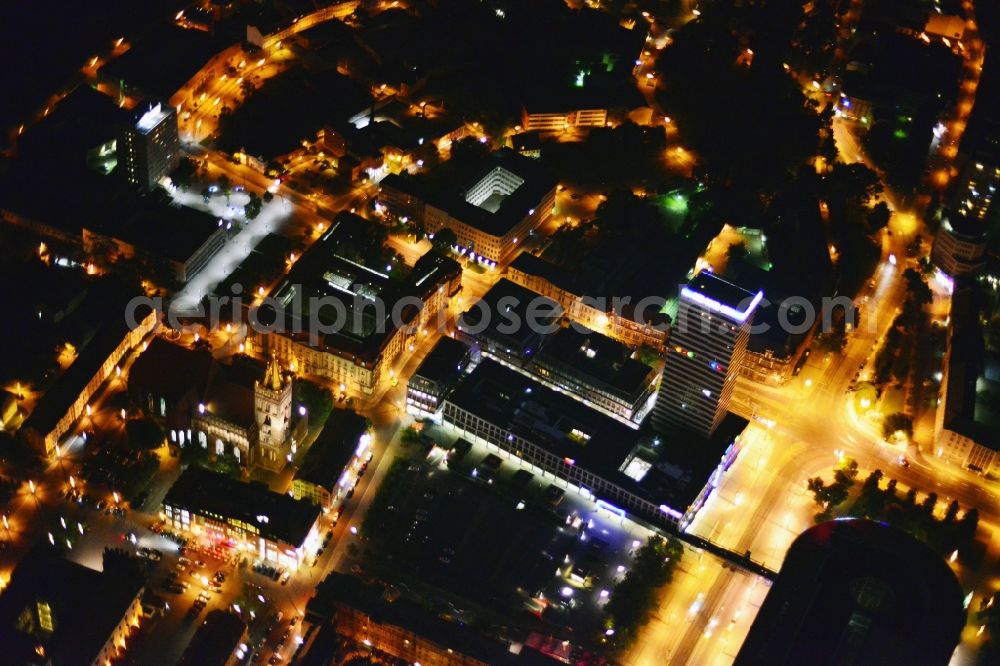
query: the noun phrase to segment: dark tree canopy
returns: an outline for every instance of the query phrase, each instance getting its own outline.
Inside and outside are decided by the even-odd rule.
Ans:
[[[673,44],[663,51],[656,67],[661,77],[660,100],[664,108],[675,120],[684,143],[694,150],[713,182],[763,193],[773,191],[817,150],[820,125],[818,117],[772,51],[734,34],[725,15],[706,9],[700,20],[688,23],[678,31]]]
[[[163,429],[155,422],[149,419],[144,418],[131,420],[127,422],[125,427],[126,435],[131,446],[137,449],[144,450],[148,450],[155,449],[162,445],[165,439],[165,435]]]
[[[452,229],[445,227],[436,232],[432,240],[432,245],[440,251],[445,252],[450,251],[451,247],[457,244],[458,241],[456,233]]]
[[[887,438],[891,437],[897,432],[902,432],[911,437],[913,430],[913,425],[910,417],[902,413],[897,412],[888,415],[884,418],[882,428],[883,436]]]

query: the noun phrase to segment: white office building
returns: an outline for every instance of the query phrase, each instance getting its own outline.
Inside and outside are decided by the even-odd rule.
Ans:
[[[676,321],[670,332],[664,373],[652,415],[653,427],[659,432],[682,427],[708,438],[727,414],[736,378],[743,363],[754,312],[763,297],[763,292],[751,293],[710,273],[702,272],[681,290]]]

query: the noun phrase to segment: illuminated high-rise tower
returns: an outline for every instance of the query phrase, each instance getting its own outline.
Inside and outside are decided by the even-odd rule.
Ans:
[[[169,104],[145,102],[138,107],[130,123],[125,126],[118,138],[116,149],[119,167],[129,182],[145,190],[151,190],[178,165],[181,156],[179,143],[176,111]]]
[[[763,292],[751,293],[710,273],[702,272],[681,290],[677,317],[671,329],[663,378],[652,414],[653,427],[658,431],[679,427],[696,432],[706,437],[711,435],[727,413],[736,378],[745,354],[754,312],[763,297]]]

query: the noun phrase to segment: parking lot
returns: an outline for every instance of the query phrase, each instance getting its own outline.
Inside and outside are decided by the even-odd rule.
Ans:
[[[146,616],[130,640],[121,664],[168,664],[176,662],[207,613],[218,608],[237,613],[249,624],[251,633],[246,663],[287,663],[298,647],[298,627],[309,594],[325,565],[325,557],[318,567],[305,566],[297,572],[267,572],[236,551],[203,548],[149,528],[157,526],[157,517],[138,510],[115,509],[114,500],[80,493],[78,497],[64,499],[58,508],[55,519],[44,529],[51,530],[59,543],[72,534],[72,548],[67,549],[67,558],[100,570],[105,547],[118,547],[147,560]]]
[[[602,510],[579,495],[551,492],[550,480],[521,467],[515,459],[505,460],[474,443],[463,456],[459,451],[448,454],[456,438],[439,428],[428,428],[423,444],[414,444],[394,464],[371,508],[363,528],[363,547],[372,554],[363,561],[372,574],[429,600],[439,614],[465,623],[498,621],[487,608],[524,619],[525,626],[574,627],[577,632],[597,631],[611,590],[629,568],[633,552],[650,535],[643,527]],[[370,573],[357,565],[354,573]],[[431,441],[441,445],[428,450]]]

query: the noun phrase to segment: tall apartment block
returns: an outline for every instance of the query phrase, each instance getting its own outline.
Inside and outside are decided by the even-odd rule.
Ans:
[[[670,332],[664,373],[652,415],[654,430],[661,431],[680,427],[706,437],[711,435],[727,413],[734,385],[745,354],[754,312],[763,297],[763,292],[752,293],[707,272],[702,272],[681,290],[676,321]]]
[[[117,154],[119,166],[123,171],[128,182],[144,190],[151,190],[178,165],[181,156],[179,143],[176,111],[168,104],[143,102],[132,116],[132,121],[123,127],[117,142]]]

